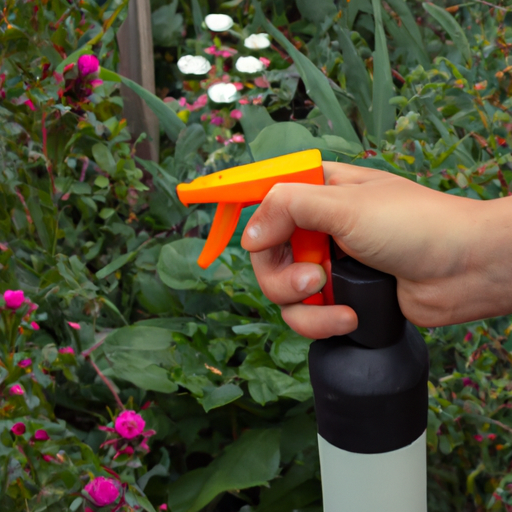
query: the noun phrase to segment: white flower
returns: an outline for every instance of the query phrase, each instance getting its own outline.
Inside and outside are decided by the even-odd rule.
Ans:
[[[237,60],[236,65],[237,70],[243,73],[255,73],[263,71],[265,67],[261,61],[256,58],[252,56],[246,57],[241,57]]]
[[[264,49],[269,47],[270,45],[269,35],[265,33],[258,34],[253,34],[244,40],[244,46],[251,49]]]
[[[237,90],[235,85],[231,83],[219,83],[213,85],[208,89],[207,93],[211,100],[217,103],[229,103],[235,100],[237,95]]]
[[[230,16],[223,14],[210,14],[205,17],[205,23],[209,30],[216,32],[223,32],[231,28],[234,24],[233,20]]]
[[[178,60],[177,65],[181,73],[185,74],[202,75],[206,74],[211,68],[211,65],[204,57],[200,56],[185,55]]]

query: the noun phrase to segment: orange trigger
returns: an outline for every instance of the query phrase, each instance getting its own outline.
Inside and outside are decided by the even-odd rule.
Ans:
[[[243,205],[240,203],[221,203],[218,204],[210,232],[203,249],[197,261],[198,265],[202,268],[207,268],[223,251],[227,246],[235,230],[238,223]]]

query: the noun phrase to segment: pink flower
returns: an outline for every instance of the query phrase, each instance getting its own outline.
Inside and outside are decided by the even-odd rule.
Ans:
[[[204,95],[200,95],[197,99],[192,105],[188,105],[189,110],[192,111],[198,110],[202,108],[206,105],[208,101],[208,97],[207,94],[202,94]]]
[[[488,434],[487,437],[489,440],[494,441],[496,439],[497,435],[495,434]]]
[[[93,509],[92,509],[89,507],[85,507],[84,512],[94,512]]]
[[[44,461],[49,462],[53,461],[54,459],[55,458],[51,455],[47,454],[42,454],[42,457]]]
[[[79,323],[71,322],[67,322],[70,327],[76,330],[80,330],[81,328],[80,324]]]
[[[256,86],[262,88],[266,88],[270,87],[270,83],[268,81],[264,76],[260,76],[255,79],[254,82]]]
[[[40,328],[38,324],[34,321],[32,321],[31,324],[30,324],[33,330],[39,330]]]
[[[97,72],[99,68],[99,62],[98,58],[94,55],[83,55],[79,57],[77,64],[78,64],[78,68],[80,75],[85,76]]]
[[[468,331],[464,338],[464,341],[467,342],[471,341],[473,336],[471,332],[469,331]]]
[[[15,384],[9,389],[9,393],[12,395],[24,395],[25,391],[24,390],[19,384]]]
[[[119,490],[119,483],[112,479],[103,477],[97,477],[86,485],[84,489],[89,495],[96,506],[100,507],[114,503],[118,498],[120,493]]]
[[[23,359],[17,363],[18,366],[22,368],[25,368],[31,365],[32,363],[31,359]]]
[[[466,387],[471,387],[475,389],[479,389],[479,387],[477,383],[475,383],[472,379],[468,377],[464,377],[462,380],[463,386]]]
[[[129,446],[128,446],[123,449],[118,451],[114,456],[113,458],[114,460],[116,459],[121,455],[125,454],[130,456],[133,455],[134,451],[133,447]]]
[[[246,98],[241,98],[239,101],[240,104],[242,105],[246,105],[250,103],[250,101]]]
[[[16,422],[11,429],[11,432],[18,436],[24,434],[26,430],[26,428],[25,424],[21,422]]]
[[[242,112],[240,110],[236,109],[235,109],[230,112],[230,117],[236,120],[240,120],[243,116]]]
[[[23,103],[26,105],[33,111],[37,110],[36,109],[32,101],[33,100],[28,99]]]
[[[63,74],[64,74],[74,68],[75,64],[76,63],[71,63],[67,65],[66,65],[63,70]]]
[[[74,355],[74,353],[75,353],[73,348],[68,346],[69,347],[63,347],[58,349],[58,352],[61,354],[69,354]]]
[[[234,134],[231,139],[232,142],[239,143],[245,143],[245,139],[243,134]]]
[[[473,436],[476,441],[478,442],[482,442],[483,440],[483,436],[478,434]]]
[[[29,304],[29,308],[27,314],[30,314],[38,309],[39,306],[36,304],[31,302],[30,300],[26,299],[26,302]]]
[[[127,410],[122,412],[121,412],[115,421],[115,429],[120,436],[126,439],[131,439],[139,435],[143,432],[145,426],[145,422],[143,418],[133,410]]]
[[[38,429],[34,434],[34,439],[37,441],[46,441],[50,439],[49,435],[48,434],[45,430],[41,429]]]
[[[185,107],[187,103],[186,99],[185,97],[181,97],[178,101],[178,102],[181,107]]]
[[[222,117],[218,116],[214,116],[211,120],[210,123],[217,126],[221,126],[224,122],[224,120]]]
[[[266,68],[270,65],[271,61],[267,58],[263,57],[259,57],[260,63],[261,61]]]
[[[244,87],[243,83],[241,82],[233,82],[233,85],[235,85],[237,91],[239,91],[243,89]]]
[[[214,45],[211,46],[204,49],[205,53],[209,54],[210,55],[215,55],[217,51],[216,46]]]
[[[24,302],[25,300],[24,292],[21,290],[6,290],[3,295],[7,308],[14,310],[18,309]]]
[[[93,89],[103,84],[103,80],[99,79],[94,79],[90,81],[90,85],[94,88]]]
[[[167,504],[163,504],[161,505],[160,505],[158,509],[161,510],[168,510],[168,506]]]

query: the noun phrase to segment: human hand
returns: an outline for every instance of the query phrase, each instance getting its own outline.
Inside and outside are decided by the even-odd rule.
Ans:
[[[489,226],[497,213],[493,207],[502,200],[480,201],[451,195],[433,190],[401,177],[386,172],[339,163],[324,162],[325,186],[301,184],[279,184],[273,187],[247,225],[242,238],[242,246],[249,251],[257,279],[265,295],[281,307],[283,319],[298,333],[311,338],[321,338],[349,333],[357,327],[357,316],[351,308],[342,305],[324,306],[303,305],[300,301],[321,289],[327,280],[322,267],[312,263],[294,263],[288,241],[296,226],[329,234],[344,252],[367,265],[396,276],[398,298],[402,311],[409,320],[419,326],[437,326],[473,320],[512,311],[511,298],[505,306],[501,292],[495,297],[485,290],[497,268],[489,269],[486,251],[497,249],[495,237],[489,236]],[[511,270],[499,269],[509,281]]]

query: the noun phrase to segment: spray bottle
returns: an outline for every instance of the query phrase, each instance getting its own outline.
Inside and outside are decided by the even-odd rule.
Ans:
[[[428,402],[427,387],[429,363],[426,345],[416,329],[401,313],[396,294],[396,279],[392,276],[370,268],[347,256],[338,257],[335,245],[326,234],[296,228],[290,240],[295,262],[316,262],[324,267],[328,278],[325,289],[302,302],[310,305],[343,304],[352,307],[358,316],[358,328],[347,336],[337,336],[313,342],[308,356],[316,409],[324,507],[324,512],[426,512],[426,433]],[[178,198],[187,206],[192,203],[218,203],[212,227],[197,264],[205,269],[222,253],[235,231],[242,208],[260,203],[275,183],[306,183],[323,186],[324,182],[321,154],[318,150],[309,150],[213,173],[177,187]]]

